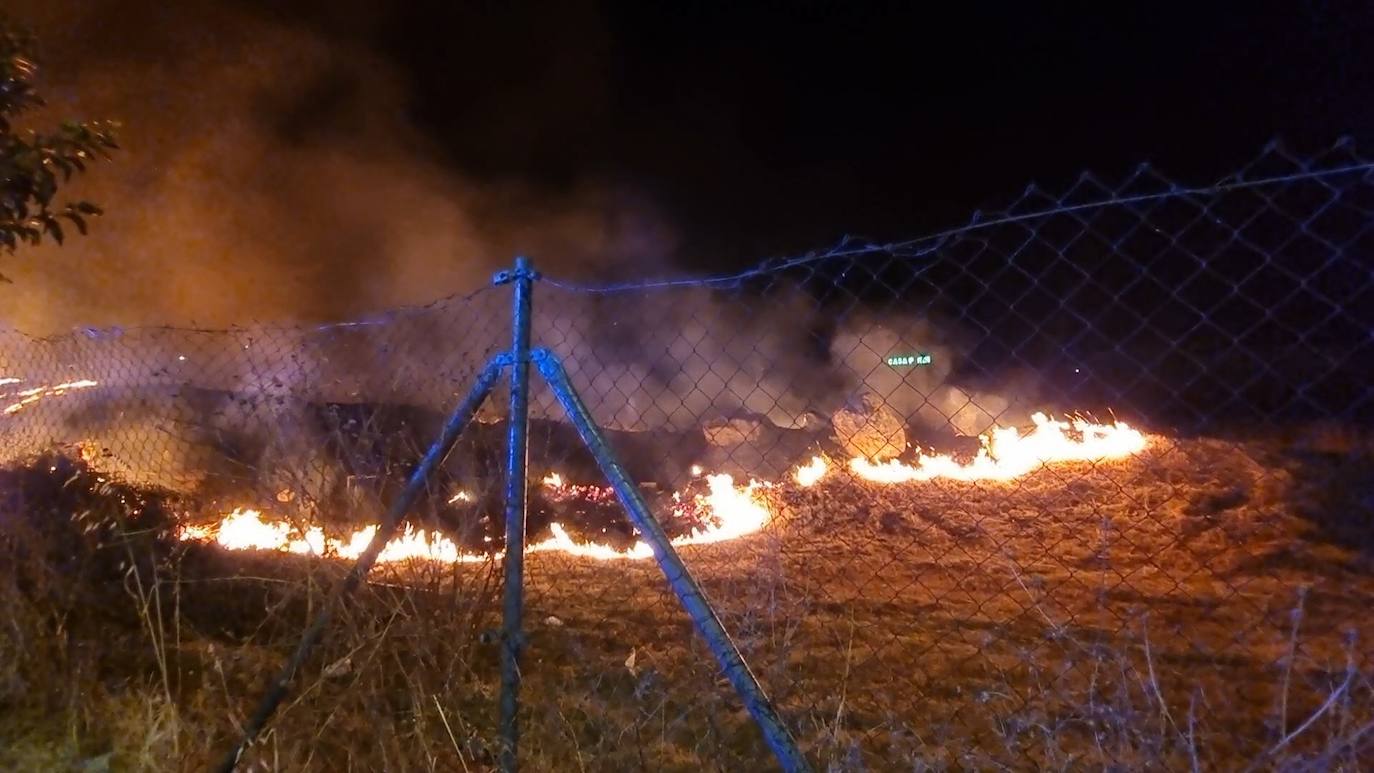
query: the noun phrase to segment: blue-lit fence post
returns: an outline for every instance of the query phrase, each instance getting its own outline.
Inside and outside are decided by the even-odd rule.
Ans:
[[[519,660],[523,645],[522,617],[523,607],[523,575],[527,496],[527,446],[532,282],[537,276],[528,258],[518,257],[513,270],[500,272],[493,279],[495,285],[511,283],[514,287],[511,360],[505,505],[505,531],[503,619],[500,647],[501,690],[499,701],[501,743],[500,768],[507,773],[514,773],[518,766],[518,696],[520,681]]]

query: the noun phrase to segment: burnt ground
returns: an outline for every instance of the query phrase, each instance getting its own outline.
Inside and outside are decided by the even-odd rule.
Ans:
[[[727,548],[690,549],[690,557],[765,684],[800,725],[813,753],[846,767],[860,760],[870,769],[908,768],[916,761],[976,768],[1099,765],[1189,767],[1195,753],[1203,767],[1228,768],[1263,755],[1350,678],[1338,701],[1345,715],[1329,710],[1314,724],[1327,730],[1288,742],[1283,751],[1316,754],[1374,721],[1374,627],[1365,611],[1374,603],[1374,553],[1330,530],[1334,489],[1356,474],[1334,459],[1287,460],[1262,448],[1238,449],[1227,442],[1162,443],[1138,460],[1120,465],[1066,465],[1005,485],[941,483],[881,488],[836,476],[809,490],[785,489],[778,496],[781,514],[768,533]],[[654,588],[652,569],[582,565],[540,556],[533,604],[542,612],[575,617],[564,629],[539,631],[546,664],[533,677],[594,686],[631,649],[684,685],[656,711],[739,717],[728,700],[693,706],[690,687],[710,680],[709,667],[685,664],[688,649],[672,599],[651,590],[606,599],[605,618],[576,588],[614,587],[628,570],[636,587]],[[724,756],[713,762],[730,770],[746,760]],[[585,665],[587,650],[601,653],[599,665]],[[1347,510],[1348,522],[1370,516]]]
[[[1079,767],[1232,769],[1247,766],[1325,769],[1374,763],[1374,622],[1374,554],[1368,541],[1370,465],[1354,457],[1286,454],[1276,444],[1160,440],[1138,459],[1110,465],[1057,465],[1008,484],[930,483],[880,487],[835,474],[809,490],[784,485],[772,493],[778,516],[763,534],[683,553],[816,766],[844,770]],[[157,543],[163,563],[139,571],[144,591],[122,582],[99,584],[102,614],[39,615],[68,595],[33,596],[33,580],[9,590],[10,631],[25,631],[25,656],[9,659],[1,694],[6,766],[111,756],[119,769],[201,769],[224,744],[291,647],[321,591],[345,569],[333,562]],[[766,750],[651,562],[604,562],[541,553],[529,557],[522,755],[529,770],[735,770],[766,765]],[[490,565],[382,567],[357,602],[347,607],[255,758],[269,769],[483,770],[492,765],[496,650],[484,633],[496,623],[496,577]]]

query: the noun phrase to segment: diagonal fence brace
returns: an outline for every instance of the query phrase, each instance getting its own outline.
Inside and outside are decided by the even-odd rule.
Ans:
[[[258,708],[244,728],[242,737],[215,770],[224,773],[233,771],[242,755],[266,725],[286,695],[291,681],[320,639],[341,601],[353,593],[374,564],[381,552],[394,536],[400,524],[424,489],[429,477],[444,460],[489,395],[504,369],[512,363],[509,353],[502,353],[489,360],[464,399],[452,412],[439,435],[408,479],[405,487],[384,515],[368,545],[343,581],[333,592],[304,633],[295,651],[281,671],[270,684]]]
[[[784,771],[791,773],[809,771],[810,767],[758,681],[707,599],[702,588],[691,574],[631,479],[620,464],[571,382],[559,358],[549,349],[534,349],[529,356],[548,385],[611,485],[640,535],[650,547],[669,584],[762,732],[767,743]]]

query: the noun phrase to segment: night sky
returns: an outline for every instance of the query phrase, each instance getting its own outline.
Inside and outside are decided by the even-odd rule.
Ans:
[[[516,177],[555,188],[593,179],[625,184],[650,196],[684,234],[682,259],[713,267],[821,245],[847,233],[899,239],[963,221],[974,208],[1006,201],[1030,181],[1061,187],[1085,169],[1116,178],[1145,160],[1190,183],[1208,183],[1252,159],[1270,138],[1311,153],[1341,136],[1374,139],[1373,5],[1357,2],[949,4],[840,2],[527,4],[429,2],[384,13],[340,13],[336,3],[303,5],[294,17],[339,36],[359,35],[386,54],[412,79],[411,116],[444,147],[448,161],[466,175],[492,179]]]
[[[14,14],[43,41],[41,87],[53,106],[43,119],[114,118],[123,122],[123,151],[72,187],[108,209],[91,236],[60,248],[42,247],[6,264],[24,291],[5,297],[0,322],[35,331],[94,324],[238,324],[252,321],[336,319],[471,290],[517,253],[532,254],[551,275],[605,279],[733,269],[834,244],[844,234],[886,241],[915,238],[1011,203],[1030,181],[1060,191],[1086,170],[1117,180],[1146,160],[1182,183],[1208,184],[1238,169],[1275,137],[1302,155],[1319,153],[1343,135],[1374,147],[1374,59],[1360,43],[1374,39],[1374,4],[1313,2],[1041,4],[791,3],[366,3],[361,0],[182,0],[21,0]]]

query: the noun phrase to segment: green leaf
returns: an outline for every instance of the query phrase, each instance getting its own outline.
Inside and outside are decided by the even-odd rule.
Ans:
[[[34,172],[33,191],[33,197],[45,208],[50,205],[58,187],[56,176],[47,167]]]
[[[53,165],[57,166],[62,173],[63,177],[63,181],[69,181],[74,170],[72,162],[67,158],[59,156],[50,159]]]
[[[43,220],[43,224],[44,230],[50,234],[59,245],[63,244],[65,234],[57,218],[51,215],[44,215]]]
[[[76,226],[80,234],[84,236],[88,234],[88,228],[85,219],[79,214],[69,209],[63,216],[69,219]]]
[[[8,24],[8,20],[0,12],[0,251],[13,252],[20,246],[39,244],[46,237],[62,244],[73,226],[80,234],[88,234],[90,217],[102,214],[101,207],[89,202],[59,202],[60,195],[73,176],[88,172],[93,161],[110,158],[112,150],[120,148],[117,139],[118,122],[63,121],[51,132],[15,129],[13,117],[44,103],[34,86],[39,64],[29,53],[36,47],[32,37]]]

